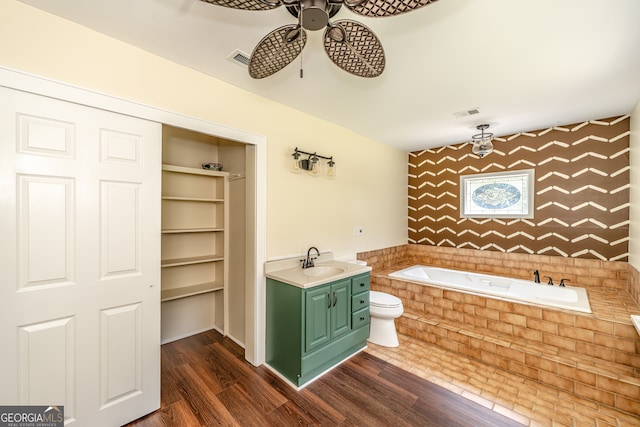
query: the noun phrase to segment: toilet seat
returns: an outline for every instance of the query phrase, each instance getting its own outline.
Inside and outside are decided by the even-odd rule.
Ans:
[[[381,292],[375,291],[370,291],[370,305],[382,308],[397,308],[402,307],[402,301],[398,298],[392,295]]]

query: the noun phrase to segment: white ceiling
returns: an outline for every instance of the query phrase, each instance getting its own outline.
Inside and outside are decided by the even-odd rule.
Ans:
[[[302,57],[271,77],[259,80],[250,78],[246,69],[226,59],[236,49],[249,53],[262,38],[277,27],[297,22],[283,7],[268,11],[247,11],[230,9],[194,0],[20,0],[29,4],[270,99],[345,127],[374,140],[409,151],[467,141],[480,123],[491,123],[490,131],[502,135],[629,113],[640,99],[640,0],[442,0],[407,14],[382,18],[363,18],[343,7],[333,19],[352,19],[363,23],[375,32],[383,44],[386,56],[386,69],[379,78],[369,79],[352,76],[334,65],[326,55],[322,46],[322,31],[310,32]],[[478,108],[481,114],[456,119],[453,113]],[[304,69],[304,78],[298,77],[301,61]]]

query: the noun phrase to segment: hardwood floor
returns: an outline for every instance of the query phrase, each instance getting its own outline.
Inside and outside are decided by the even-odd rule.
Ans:
[[[162,385],[160,409],[128,425],[132,427],[181,426],[312,426],[316,425],[367,426],[488,426],[494,427],[522,425],[514,421],[363,352],[334,369],[299,392],[294,390],[264,367],[255,367],[243,360],[243,348],[213,330],[162,346]]]

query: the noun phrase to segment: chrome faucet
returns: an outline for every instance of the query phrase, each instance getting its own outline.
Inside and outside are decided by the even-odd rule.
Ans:
[[[540,283],[540,279],[539,272],[536,268],[533,273],[534,275],[534,279],[535,283]]]
[[[310,247],[308,250],[306,259],[302,260],[301,259],[303,269],[314,267],[314,260],[318,257],[311,257],[311,251],[315,249],[317,256],[320,256],[319,250],[315,247]]]

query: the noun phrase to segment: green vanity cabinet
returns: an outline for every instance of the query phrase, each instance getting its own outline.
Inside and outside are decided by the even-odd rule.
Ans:
[[[347,279],[325,285],[320,285],[304,292],[305,304],[305,352],[309,352],[324,345],[331,340],[347,333],[351,330],[350,290],[351,286],[351,280]]]
[[[365,347],[369,332],[369,273],[318,285],[306,289],[268,278],[266,297],[267,306],[266,321],[266,363],[295,385],[300,386]]]

